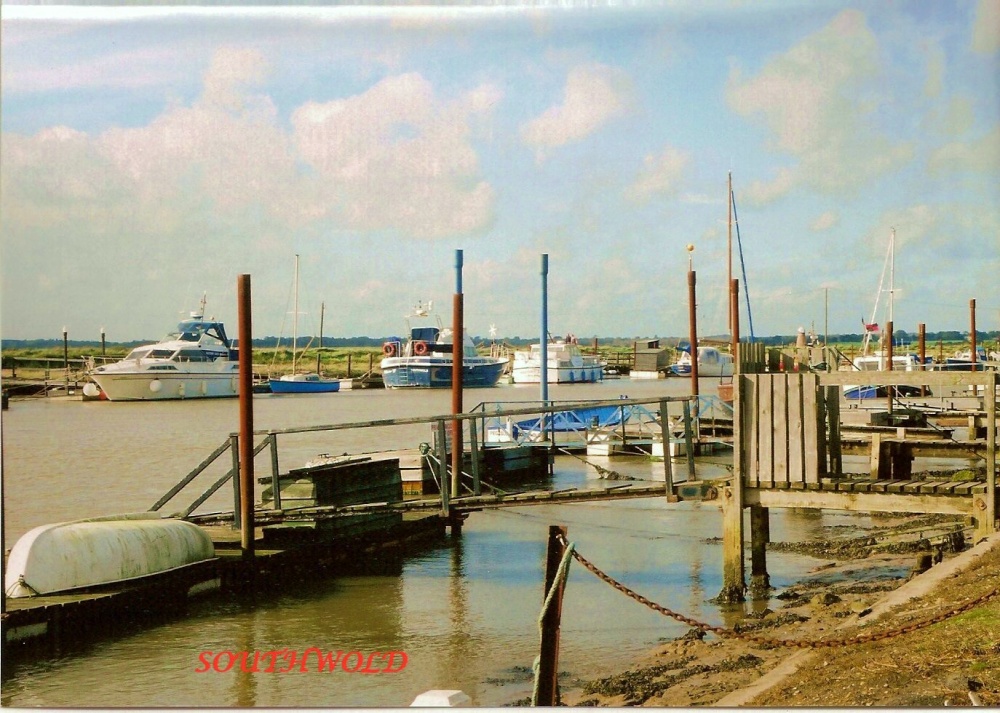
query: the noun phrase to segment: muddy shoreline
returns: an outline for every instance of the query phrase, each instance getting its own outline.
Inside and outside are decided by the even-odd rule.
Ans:
[[[771,672],[798,651],[834,651],[828,647],[788,646],[784,642],[815,642],[849,636],[834,632],[863,623],[878,601],[927,569],[958,555],[970,545],[970,527],[963,519],[949,516],[918,516],[896,515],[881,517],[875,526],[865,530],[851,529],[851,534],[833,533],[827,538],[806,542],[768,544],[772,550],[794,551],[830,561],[814,568],[809,576],[782,591],[770,594],[769,608],[756,612],[749,601],[740,606],[744,615],[727,636],[691,628],[687,633],[648,652],[626,671],[599,679],[561,681],[561,703],[568,706],[611,707],[630,706],[713,706]],[[808,705],[804,702],[780,699],[764,705]],[[526,705],[522,699],[513,705]]]

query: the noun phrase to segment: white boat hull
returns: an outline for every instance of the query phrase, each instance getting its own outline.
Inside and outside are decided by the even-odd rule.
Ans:
[[[90,375],[110,401],[134,401],[236,397],[239,393],[239,377],[237,367],[234,363],[230,370],[213,373],[156,372],[120,373],[109,372]]]
[[[603,365],[585,367],[575,366],[551,366],[547,367],[546,383],[588,383],[601,381],[603,377]],[[512,369],[512,378],[514,383],[537,384],[541,382],[541,369],[538,365],[526,366],[515,365]]]
[[[164,519],[152,512],[45,525],[35,528],[20,538],[11,551],[3,584],[8,597],[17,598],[51,594],[128,581],[172,570],[211,559],[215,556],[213,542],[204,531],[191,523],[175,519]]]

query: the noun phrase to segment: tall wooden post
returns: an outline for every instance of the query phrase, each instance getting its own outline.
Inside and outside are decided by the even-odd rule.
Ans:
[[[565,551],[564,541],[568,530],[565,526],[549,526],[543,600],[547,598],[551,589],[556,586],[551,603],[542,615],[540,654],[537,691],[537,700],[533,701],[533,706],[558,706],[558,660],[562,603],[564,591],[564,582],[555,583],[557,573]]]
[[[688,289],[689,307],[689,333],[691,364],[691,394],[696,397],[699,395],[698,372],[697,335],[696,310],[696,276],[689,253],[693,250],[693,245],[688,246],[689,254]],[[697,413],[697,401],[695,407]]]
[[[101,346],[102,356],[106,356],[106,337],[105,328],[102,326],[100,329]]]
[[[238,278],[237,292],[238,296],[239,346],[239,400],[240,434],[239,440],[240,462],[239,477],[240,481],[241,545],[242,554],[246,558],[252,558],[254,554],[254,513],[253,450],[252,363],[251,279],[249,274],[240,274]]]
[[[463,409],[463,374],[464,328],[462,281],[463,250],[455,250],[456,290],[453,299],[453,345],[452,392],[452,415],[461,414]],[[460,483],[463,462],[464,446],[461,420],[455,419],[452,423],[452,473],[451,492],[454,497],[461,496]]]

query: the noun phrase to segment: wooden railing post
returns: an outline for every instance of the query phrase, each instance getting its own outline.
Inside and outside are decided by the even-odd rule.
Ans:
[[[272,506],[274,510],[282,510],[280,487],[279,467],[277,445],[277,434],[272,433],[268,435],[270,446],[271,474],[273,495],[272,496]]]
[[[568,529],[564,526],[549,526],[543,603],[549,598],[550,589],[556,587],[549,604],[542,614],[540,655],[537,687],[537,698],[532,704],[536,706],[558,706],[558,660],[562,603],[564,591],[564,581],[556,582],[556,576],[565,552],[564,543]]]
[[[696,478],[695,472],[694,453],[695,448],[692,431],[691,401],[687,400],[683,404],[683,419],[685,435],[685,444],[688,474],[688,481],[694,481]]]
[[[438,458],[442,516],[447,517],[450,515],[449,483],[447,465],[447,454],[446,431],[445,421],[442,419],[437,421],[438,449]]]
[[[668,408],[668,401],[665,399],[660,401],[660,415],[661,437],[663,446],[664,466],[664,472],[666,496],[668,502],[678,502],[678,497],[674,494],[674,489],[670,448],[670,432]]]
[[[480,454],[478,443],[477,422],[474,418],[469,420],[470,440],[471,462],[471,468],[473,483],[473,494],[477,496],[481,495],[480,466],[479,460]]]
[[[239,530],[241,526],[241,497],[240,484],[238,475],[240,471],[239,438],[235,433],[230,435],[230,441],[232,457],[232,466],[231,475],[233,479],[234,503],[234,508],[233,529]]]

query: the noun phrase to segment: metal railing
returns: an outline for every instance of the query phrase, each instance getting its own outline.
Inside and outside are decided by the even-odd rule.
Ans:
[[[479,496],[481,481],[478,474],[478,453],[485,445],[485,421],[491,419],[543,414],[551,418],[557,412],[606,406],[636,410],[640,409],[650,418],[649,422],[659,424],[665,448],[664,468],[667,492],[673,487],[668,442],[672,438],[667,404],[680,401],[683,405],[684,438],[688,445],[689,475],[693,478],[691,407],[692,397],[657,397],[642,399],[619,399],[603,401],[565,402],[540,404],[517,408],[502,408],[493,403],[493,413],[486,414],[487,403],[482,403],[469,413],[400,418],[276,429],[255,430],[252,435],[264,437],[253,449],[254,457],[268,448],[272,496],[271,510],[282,510],[280,487],[278,436],[424,424],[434,424],[436,453],[431,461],[439,468],[438,481],[441,491],[441,513],[447,516],[452,495],[449,491],[449,460],[447,456],[449,424],[457,421],[464,424],[463,443],[467,437],[472,454],[472,491]],[[239,462],[238,433],[232,433],[220,445],[150,507],[150,511],[158,511],[191,486],[213,464],[229,452],[232,459],[230,467],[187,506],[176,512],[176,516],[186,518],[231,480],[234,484],[234,528],[239,526],[239,495],[238,484]],[[654,404],[660,405],[656,412],[643,407]]]

